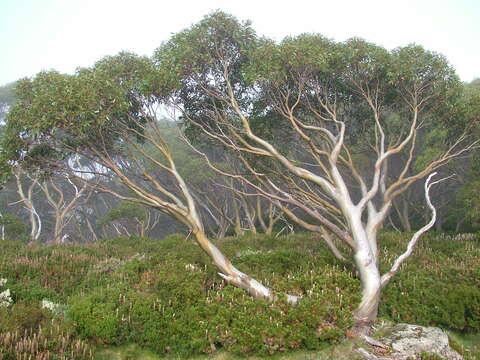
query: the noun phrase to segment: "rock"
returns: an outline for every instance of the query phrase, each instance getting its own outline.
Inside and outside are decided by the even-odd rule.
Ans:
[[[368,360],[391,360],[391,358],[389,359],[390,358],[379,357],[369,352],[363,348],[360,347],[356,349],[356,352],[361,355],[363,359]]]
[[[424,327],[416,325],[404,324],[398,324],[393,326],[389,335],[379,340],[393,350],[389,355],[394,359],[404,360],[409,359],[420,359],[420,353],[424,352],[430,354],[435,354],[445,359],[452,360],[461,360],[464,358],[450,347],[448,335],[441,329],[433,327]]]

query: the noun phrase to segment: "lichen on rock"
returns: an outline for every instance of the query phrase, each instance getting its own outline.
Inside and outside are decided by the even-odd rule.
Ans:
[[[411,359],[418,359],[421,353],[435,354],[445,359],[452,360],[460,360],[464,358],[450,347],[447,333],[440,328],[432,327],[426,327],[401,323],[396,325],[391,329],[391,333],[387,336],[381,339],[381,342],[388,346],[392,349],[391,355],[396,359],[402,360]]]

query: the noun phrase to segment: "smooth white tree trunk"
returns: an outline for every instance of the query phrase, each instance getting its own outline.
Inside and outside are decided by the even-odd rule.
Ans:
[[[360,332],[362,332],[369,328],[371,324],[377,317],[381,291],[381,276],[376,261],[372,261],[372,257],[368,254],[362,251],[355,253],[355,260],[361,283],[362,298],[360,303],[354,313],[355,323],[355,328]]]

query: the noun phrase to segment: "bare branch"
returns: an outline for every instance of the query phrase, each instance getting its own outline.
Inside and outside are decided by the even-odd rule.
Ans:
[[[406,251],[397,258],[392,266],[390,270],[381,277],[381,286],[385,287],[391,279],[399,270],[401,266],[412,254],[415,246],[422,235],[426,232],[432,228],[435,223],[437,214],[436,208],[433,205],[430,198],[430,190],[432,186],[438,183],[442,182],[446,180],[451,177],[443,178],[437,181],[431,182],[431,179],[438,173],[434,172],[428,176],[424,186],[425,190],[425,196],[428,206],[432,212],[431,220],[414,234],[408,244]]]

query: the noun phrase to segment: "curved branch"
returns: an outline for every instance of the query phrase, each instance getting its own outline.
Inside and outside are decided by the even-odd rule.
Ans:
[[[435,223],[437,214],[436,209],[433,205],[431,201],[429,192],[431,187],[436,184],[445,180],[449,178],[443,178],[434,182],[430,183],[431,179],[438,173],[435,172],[430,174],[425,183],[425,195],[428,206],[432,212],[432,216],[431,220],[414,234],[408,244],[405,252],[398,257],[392,266],[390,270],[381,277],[381,288],[385,287],[393,277],[399,270],[402,264],[412,255],[414,248],[418,241],[421,236],[426,232],[432,228]]]

